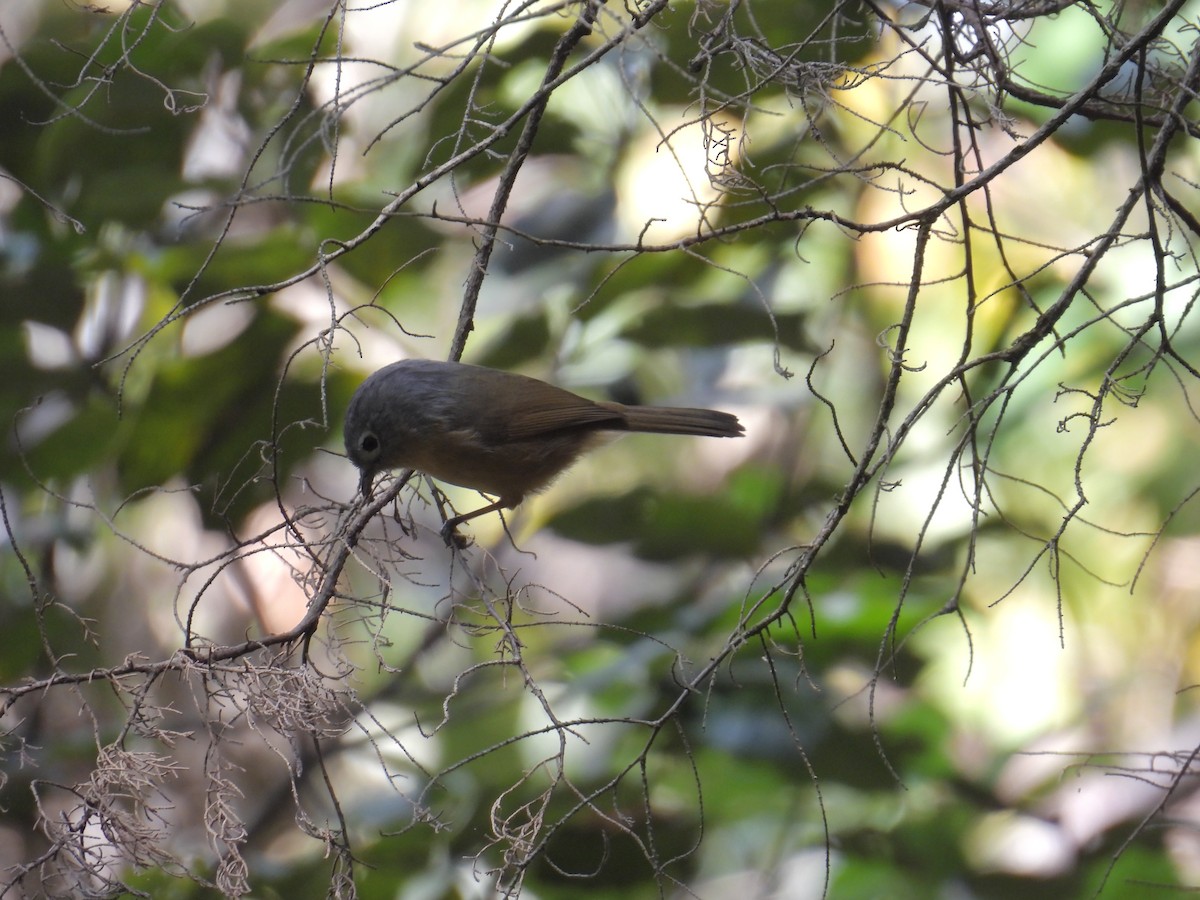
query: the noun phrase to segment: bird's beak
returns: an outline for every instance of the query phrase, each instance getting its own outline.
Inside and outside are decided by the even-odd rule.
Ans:
[[[375,473],[372,469],[364,468],[361,473],[360,484],[360,493],[364,499],[369,498],[372,489]]]

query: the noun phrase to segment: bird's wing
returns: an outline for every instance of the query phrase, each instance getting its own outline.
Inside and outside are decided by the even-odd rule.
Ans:
[[[494,373],[490,378],[492,390],[486,393],[473,393],[468,381],[460,385],[461,393],[457,400],[460,409],[469,409],[474,419],[474,427],[482,437],[495,442],[505,442],[529,440],[565,429],[604,427],[604,423],[611,423],[611,427],[620,428],[624,418],[620,408],[610,404],[599,404],[551,384],[512,373]],[[496,390],[502,383],[506,390]]]
[[[506,439],[515,441],[533,438],[562,429],[573,428],[603,427],[606,422],[617,427],[624,420],[621,413],[563,391],[563,397],[531,397],[518,413],[508,417],[502,430]]]

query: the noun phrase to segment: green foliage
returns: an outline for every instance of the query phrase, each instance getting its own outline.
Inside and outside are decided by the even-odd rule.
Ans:
[[[553,517],[548,525],[563,536],[590,543],[629,542],[639,557],[663,561],[694,553],[738,556],[752,551],[757,544],[763,520],[747,502],[754,503],[753,497],[731,496],[724,502],[711,496],[700,498],[666,494],[648,489],[636,489],[620,496],[589,499]]]
[[[16,14],[1,6],[0,263],[0,498],[6,548],[0,563],[0,894],[303,897],[473,897],[828,896],[832,898],[1133,896],[1147,884],[1194,887],[1186,720],[1193,712],[1196,377],[1195,110],[1180,82],[1197,58],[1177,8],[1094,7],[987,15],[768,0],[724,5],[597,5],[597,21],[575,29],[583,5],[508,8],[475,22],[469,5],[375,4],[313,19],[301,6],[250,1],[127,8],[50,4]],[[594,455],[548,493],[549,517],[523,509],[469,522],[457,547],[439,540],[438,496],[417,476],[368,520],[342,447],[341,416],[366,371],[404,355],[443,356],[459,336],[471,361],[556,378],[598,398],[730,408],[748,429],[739,441],[632,436]],[[1041,144],[1027,139],[1069,103],[1071,119]],[[1119,53],[1130,59],[1109,85],[1088,86]],[[494,236],[484,220],[499,191],[507,211]],[[481,292],[463,297],[494,238]],[[501,177],[519,162],[523,172],[508,196]],[[558,82],[537,121],[547,74]]]

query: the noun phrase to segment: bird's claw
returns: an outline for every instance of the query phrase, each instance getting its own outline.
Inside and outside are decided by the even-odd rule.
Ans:
[[[470,541],[467,537],[457,532],[458,521],[451,519],[445,522],[440,530],[440,534],[447,547],[453,546],[460,550],[465,549],[468,545]]]

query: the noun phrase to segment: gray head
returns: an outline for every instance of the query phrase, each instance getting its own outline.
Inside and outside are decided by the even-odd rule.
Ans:
[[[353,397],[346,413],[344,429],[344,440],[348,457],[360,471],[360,492],[365,498],[370,492],[374,478],[379,468],[379,463],[382,453],[382,443],[373,420],[372,409],[373,405],[364,393],[367,383],[363,383]]]
[[[355,392],[347,408],[344,427],[344,440],[348,457],[361,472],[360,490],[365,497],[369,493],[375,476],[383,469],[412,465],[413,437],[429,431],[431,418],[452,399],[445,386],[446,374],[456,369],[449,364],[428,360],[403,360],[380,369],[368,377]]]
[[[397,415],[395,394],[401,385],[390,383],[389,376],[396,372],[397,363],[377,371],[367,378],[354,393],[346,411],[344,427],[344,440],[348,458],[361,472],[360,491],[364,497],[369,494],[375,475],[388,465],[385,459],[385,447],[390,443],[395,444],[390,433],[395,430],[390,420]]]

